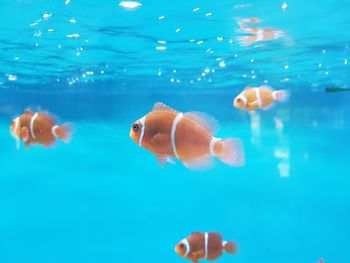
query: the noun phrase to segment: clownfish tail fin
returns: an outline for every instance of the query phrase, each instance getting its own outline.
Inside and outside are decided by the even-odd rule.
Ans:
[[[283,102],[287,100],[289,96],[289,95],[288,91],[284,90],[275,90],[277,91],[273,91],[272,94],[274,100],[281,101]]]
[[[238,244],[236,242],[230,241],[223,241],[223,248],[227,253],[232,254],[236,254],[238,251]]]
[[[69,124],[63,124],[65,125],[58,126],[54,126],[52,129],[52,134],[56,137],[60,138],[63,142],[68,143],[69,143],[71,139],[72,129],[71,125]]]
[[[230,138],[228,139],[220,139],[213,137],[210,143],[210,153],[215,156],[217,157],[224,163],[231,166],[240,166],[244,165],[245,161],[244,151],[243,146],[241,140],[237,139]]]

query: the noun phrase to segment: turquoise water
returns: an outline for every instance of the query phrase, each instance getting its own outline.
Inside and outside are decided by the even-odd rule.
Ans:
[[[85,262],[188,262],[174,253],[174,245],[193,231],[220,231],[226,239],[236,240],[241,248],[237,256],[224,255],[216,262],[316,263],[323,256],[327,262],[349,263],[350,223],[349,136],[350,92],[326,93],[326,87],[349,88],[350,24],[345,1],[287,1],[287,9],[282,9],[283,1],[253,1],[244,3],[235,1],[141,1],[142,6],[134,10],[127,10],[114,1],[35,1],[3,1],[0,33],[0,143],[0,263]],[[190,171],[179,162],[160,167],[152,154],[137,146],[128,136],[131,124],[151,110],[156,101],[161,101],[181,112],[202,111],[214,116],[221,124],[217,137],[237,137],[243,141],[246,155],[245,167],[232,168],[218,162],[214,168],[206,171]],[[9,133],[10,122],[27,107],[52,112],[63,122],[71,122],[74,128],[73,140],[68,145],[60,142],[52,149],[37,147],[16,149],[16,143]],[[246,85],[257,86],[265,83],[290,92],[289,101],[277,104],[269,111],[258,111],[252,115],[232,107],[232,100]],[[278,40],[262,41],[244,47],[236,38],[242,36],[236,18],[260,17],[263,21],[256,26],[282,30],[285,35]]]

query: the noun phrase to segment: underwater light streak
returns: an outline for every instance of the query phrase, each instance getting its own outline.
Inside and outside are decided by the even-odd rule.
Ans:
[[[156,50],[161,51],[163,51],[167,49],[165,46],[156,46]]]
[[[284,11],[287,9],[288,5],[285,1],[282,5],[282,7],[281,7],[283,10]]]
[[[11,81],[16,81],[17,80],[17,76],[12,74],[8,74],[8,80]]]
[[[47,19],[51,17],[53,15],[50,13],[45,13],[41,16],[45,19]]]
[[[78,38],[81,36],[77,33],[73,34],[67,34],[66,37],[69,38]]]
[[[143,5],[139,2],[129,1],[123,1],[119,3],[119,6],[123,7],[127,9],[134,9],[139,7]]]

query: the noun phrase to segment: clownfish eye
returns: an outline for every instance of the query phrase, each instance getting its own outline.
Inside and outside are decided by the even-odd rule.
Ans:
[[[134,125],[133,123],[132,130],[135,132],[139,131],[140,128],[138,124],[135,123]]]
[[[180,249],[184,249],[185,247],[186,246],[182,243],[179,245]]]

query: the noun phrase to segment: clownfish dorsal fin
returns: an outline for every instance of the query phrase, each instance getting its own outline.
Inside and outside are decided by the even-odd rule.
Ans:
[[[201,112],[189,112],[184,114],[184,117],[186,117],[190,119],[196,123],[202,126],[206,129],[212,134],[216,133],[218,131],[219,127],[217,120],[211,116],[205,113]]]
[[[153,107],[153,111],[172,111],[176,112],[175,110],[161,102],[156,102],[158,103],[155,103]]]
[[[24,110],[24,113],[28,113],[33,114],[34,112],[30,109],[28,108]]]

